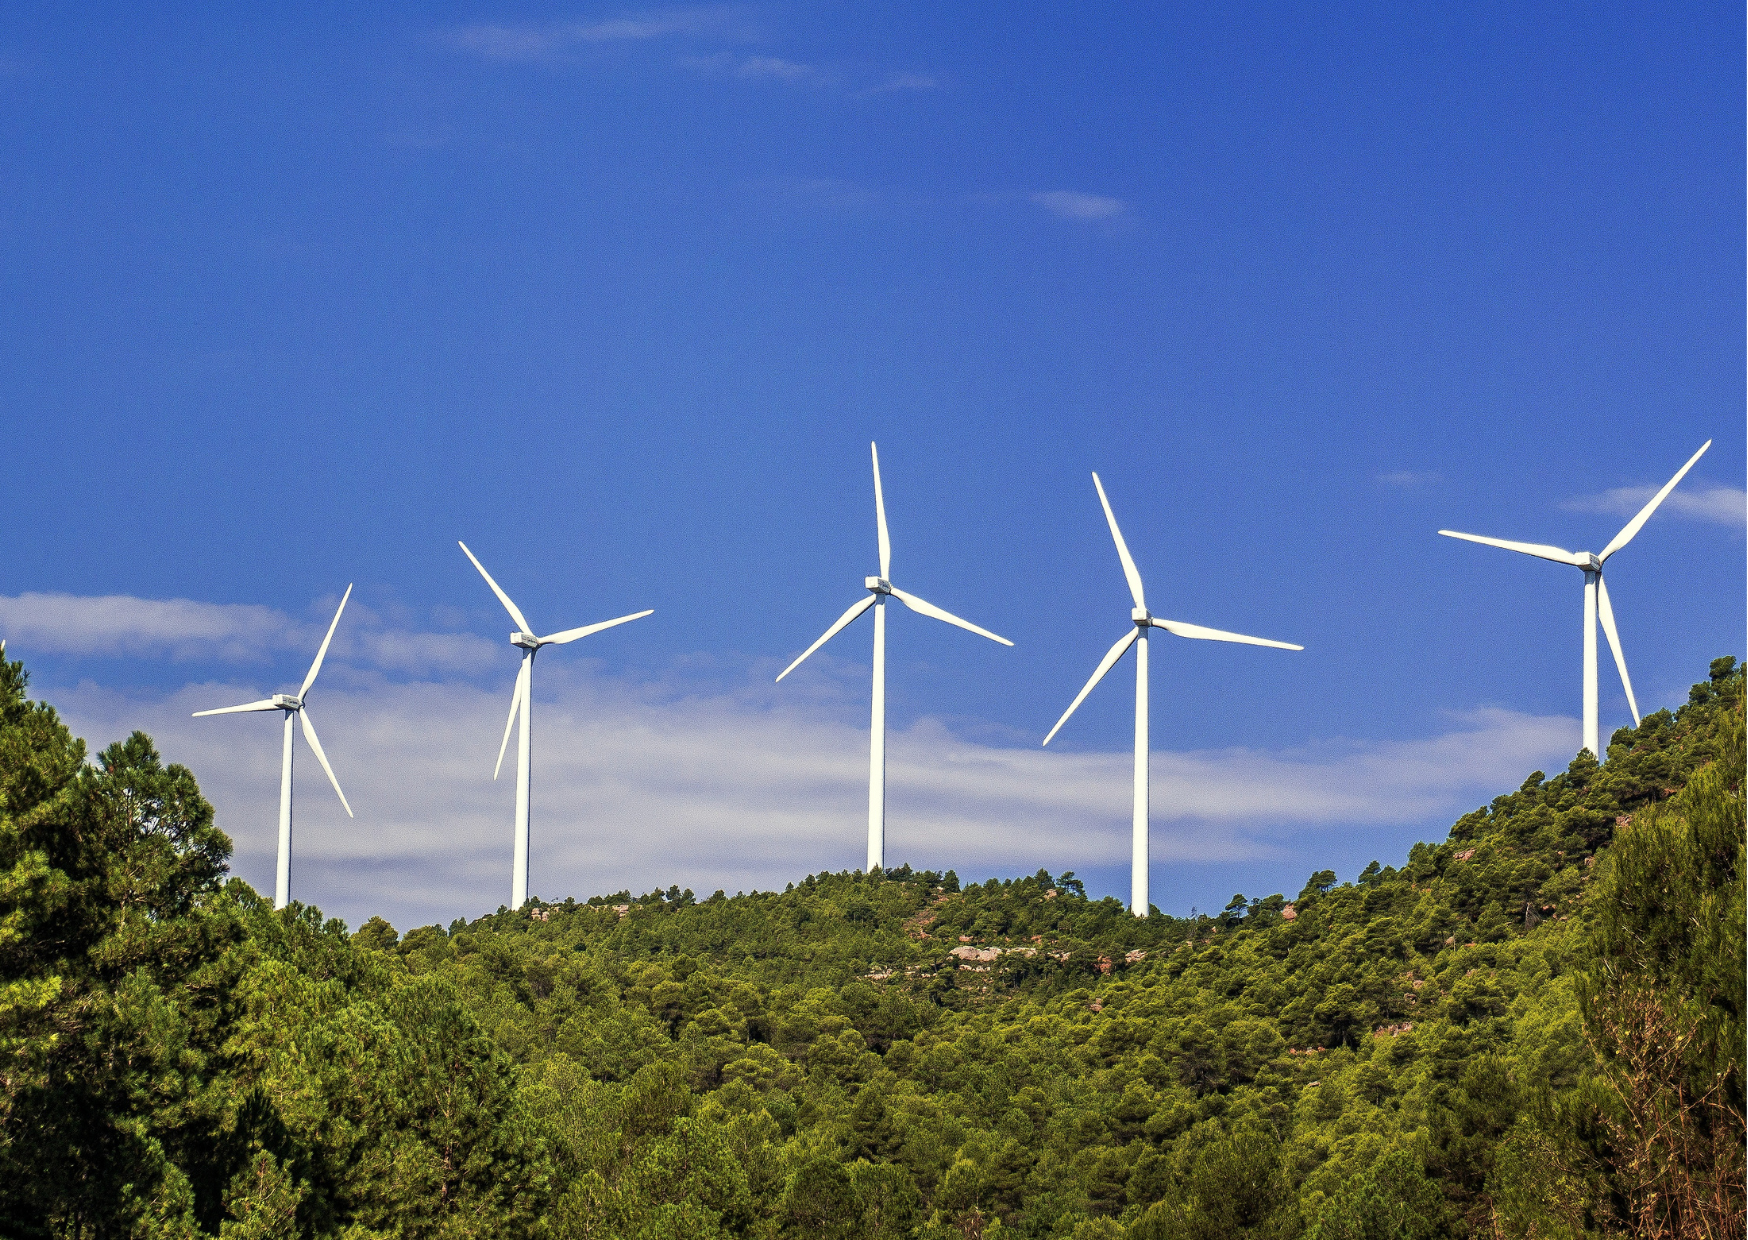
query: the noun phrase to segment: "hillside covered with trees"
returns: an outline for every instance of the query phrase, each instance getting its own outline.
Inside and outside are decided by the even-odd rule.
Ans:
[[[16,1237],[551,1237],[557,1240],[754,1237],[1427,1240],[1436,1237],[1741,1236],[1744,1228],[1743,670],[1721,658],[1683,707],[1614,733],[1605,766],[1585,753],[1552,778],[1538,771],[1393,867],[1374,863],[1349,883],[1320,871],[1298,893],[1234,898],[1216,916],[1132,919],[1117,900],[1090,901],[1070,873],[979,883],[916,870],[814,875],[779,893],[626,892],[400,932],[378,918],[355,930],[297,904],[282,913],[225,869],[230,847],[188,769],[165,765],[141,733],[89,761],[50,706],[29,700],[23,667],[0,662],[0,1234]]]

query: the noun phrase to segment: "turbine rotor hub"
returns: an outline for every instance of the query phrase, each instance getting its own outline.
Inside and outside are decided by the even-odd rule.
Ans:
[[[1578,553],[1588,561],[1587,570],[1601,574],[1603,568],[1603,564],[1600,558],[1596,554],[1587,552]]]
[[[537,650],[541,644],[540,640],[533,634],[521,632],[511,633],[509,640],[512,644],[530,651]]]
[[[884,578],[876,576],[865,577],[865,586],[871,593],[891,595],[892,587],[890,581]]]
[[[1145,628],[1151,624],[1152,618],[1150,611],[1144,608],[1138,607],[1132,609],[1131,618],[1138,627]]]

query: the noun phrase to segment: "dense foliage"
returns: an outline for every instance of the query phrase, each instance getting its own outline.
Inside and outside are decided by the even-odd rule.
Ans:
[[[22,667],[0,661],[0,1231],[9,1236],[436,1237],[1317,1237],[1743,1235],[1743,673],[1725,658],[1683,706],[1616,733],[1602,767],[1588,753],[1457,821],[1444,844],[1417,844],[1400,868],[1372,864],[1350,884],[1320,871],[1294,899],[1234,897],[1217,916],[1131,919],[1116,900],[1091,901],[1070,873],[962,886],[954,873],[813,875],[783,892],[699,898],[679,890],[530,906],[402,935],[378,918],[354,932],[304,906],[279,913],[224,870],[229,848],[193,780],[137,734],[90,762],[47,705],[28,701]]]

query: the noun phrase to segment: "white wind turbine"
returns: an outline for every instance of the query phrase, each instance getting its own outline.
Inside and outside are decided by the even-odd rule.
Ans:
[[[885,605],[888,597],[895,597],[912,611],[956,626],[1011,648],[1013,643],[892,585],[889,579],[891,552],[879,470],[877,445],[871,444],[880,566],[880,576],[864,578],[869,595],[852,606],[775,679],[779,682],[813,653],[872,606],[875,610],[868,810],[868,873],[884,866],[885,698]]]
[[[1583,746],[1600,761],[1604,756],[1599,745],[1597,657],[1595,629],[1599,615],[1623,685],[1635,726],[1641,722],[1603,576],[1603,563],[1628,544],[1678,483],[1712,444],[1709,439],[1599,553],[1571,552],[1551,545],[1514,542],[1447,530],[1438,531],[1441,535],[1511,550],[1579,568],[1584,572],[1583,661]]]
[[[1146,608],[1142,580],[1131,557],[1096,471],[1092,476],[1135,604],[1130,615],[1134,626],[1109,649],[1092,676],[1043,741],[1046,746],[1083,701],[1132,644],[1137,650],[1133,781],[1131,913],[1139,918],[1149,916],[1149,699],[1148,629],[1157,627],[1184,638],[1215,640],[1299,651],[1303,646],[1258,638],[1155,617]]]
[[[520,722],[511,908],[520,909],[527,900],[529,844],[531,753],[531,683],[533,661],[538,650],[546,645],[564,644],[651,614],[651,609],[594,624],[566,630],[544,637],[537,637],[521,611],[467,547],[457,542],[518,626],[508,639],[523,652],[493,779],[498,778],[512,729]]]
[[[318,675],[352,588],[349,584],[322,643],[296,695],[276,694],[271,698],[232,707],[196,712],[194,717],[279,710],[283,712],[283,738],[275,896],[275,909],[283,909],[289,901],[289,874],[292,828],[293,771],[293,718],[299,719],[306,740],[327,775],[349,816],[354,816],[322,747],[307,709],[306,698]]]

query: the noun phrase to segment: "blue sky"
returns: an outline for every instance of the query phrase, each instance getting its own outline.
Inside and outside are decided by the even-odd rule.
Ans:
[[[1035,747],[1125,624],[1128,599],[1088,475],[1100,470],[1160,615],[1304,643],[1302,654],[1160,639],[1154,653],[1155,901],[1173,913],[1300,886],[1311,869],[1385,860],[1577,746],[1580,581],[1573,570],[1435,537],[1440,526],[1595,550],[1708,437],[1715,446],[1609,573],[1640,706],[1676,705],[1712,656],[1743,651],[1742,13],[1733,8],[1000,6],[304,6],[279,14],[200,6],[17,12],[0,38],[0,341],[7,472],[0,622],[47,695],[97,744],[142,725],[201,776],[238,846],[237,872],[270,887],[277,737],[262,719],[187,721],[186,710],[295,686],[341,589],[359,583],[317,706],[356,824],[300,756],[296,893],[354,921],[383,908],[401,924],[484,912],[505,897],[511,787],[488,780],[515,663],[503,615],[454,544],[464,537],[544,631],[653,606],[654,617],[541,657],[533,889],[547,897],[664,885],[763,887],[860,861],[869,633],[864,622],[778,688],[769,679],[852,601],[876,564],[867,442],[880,441],[898,583],[1016,641],[1011,651],[902,612],[891,623],[892,857],[977,874],[1076,869],[1100,892],[1123,893],[1131,676],[1114,674],[1042,756]],[[1605,654],[1604,730],[1629,722]]]

